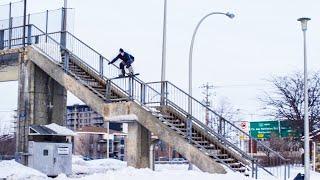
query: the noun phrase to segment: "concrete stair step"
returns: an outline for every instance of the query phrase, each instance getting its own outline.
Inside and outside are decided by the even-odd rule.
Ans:
[[[242,173],[246,171],[246,168],[242,166],[243,167],[237,167],[231,168],[234,170]]]
[[[226,158],[230,155],[226,154],[217,154],[216,156],[221,159],[228,159]]]
[[[231,158],[226,158],[228,159],[223,159],[221,160],[227,163],[230,162],[228,163],[235,161],[235,159]]]
[[[239,162],[234,162],[230,163],[226,163],[229,165],[232,167],[238,168],[236,167],[241,167],[241,163]]]
[[[175,119],[171,116],[160,114],[154,114],[154,116],[156,116],[158,118],[162,118],[167,120],[171,119]]]

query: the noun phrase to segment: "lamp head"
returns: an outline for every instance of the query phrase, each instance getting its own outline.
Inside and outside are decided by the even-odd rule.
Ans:
[[[302,22],[301,23],[302,30],[305,31],[307,30],[307,22],[312,19],[305,17],[301,17],[303,18],[299,18],[298,21]]]
[[[235,15],[229,12],[228,11],[225,15],[232,19],[236,16]]]

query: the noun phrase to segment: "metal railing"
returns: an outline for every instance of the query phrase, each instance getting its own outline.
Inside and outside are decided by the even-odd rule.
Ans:
[[[163,104],[169,106],[171,106],[176,109],[180,109],[179,111],[188,114],[188,100],[191,99],[192,109],[192,113],[191,113],[194,118],[193,123],[196,122],[198,126],[200,126],[210,133],[214,133],[215,136],[223,140],[228,140],[225,142],[231,142],[230,147],[242,155],[246,154],[252,158],[257,160],[257,165],[272,174],[278,177],[283,177],[286,179],[287,176],[285,175],[289,170],[288,160],[278,153],[245,132],[233,123],[227,120],[221,116],[209,107],[204,104],[198,100],[192,97],[187,93],[170,82],[167,81],[163,82],[154,82],[146,83],[158,92],[164,92],[164,102],[159,102],[159,104]],[[204,124],[206,116],[213,122],[210,127]],[[246,158],[250,159],[249,157]]]
[[[101,94],[91,87],[88,82],[84,81],[68,70],[68,66],[63,66],[62,54],[66,53],[75,58],[99,76],[108,82],[112,87],[148,110],[153,111],[150,107],[163,105],[172,107],[178,111],[186,117],[192,117],[192,124],[203,130],[207,135],[216,137],[222,144],[235,153],[236,153],[251,163],[252,174],[260,167],[268,173],[280,177],[282,173],[285,180],[287,177],[286,173],[288,169],[287,162],[282,156],[246,133],[229,121],[225,119],[214,111],[194,98],[189,96],[187,93],[168,81],[162,82],[145,83],[136,77],[130,77],[118,79],[111,79],[118,75],[119,68],[115,65],[107,65],[109,60],[70,33],[66,32],[57,32],[48,34],[42,31],[34,25],[28,25],[26,35],[26,41],[28,45],[32,44],[45,54],[53,61],[65,69],[65,71],[73,76],[105,100],[108,100],[106,94]],[[13,43],[17,40],[22,42],[22,27],[16,27],[7,29],[0,30],[0,36],[2,31],[5,35],[10,32],[17,31],[16,35],[12,39],[4,38],[0,45],[3,44],[3,49],[22,46],[22,43]],[[256,151],[252,148],[247,152],[240,140],[245,140],[250,142],[259,146]],[[209,113],[209,117],[213,119],[214,123],[210,128],[203,123],[205,117],[205,113]],[[62,33],[66,33],[66,46],[61,46],[61,37]],[[188,99],[192,99],[192,116],[188,112]],[[268,163],[262,162],[265,157],[269,158]],[[164,97],[161,97],[161,92],[164,92]],[[268,168],[263,167],[268,165]]]

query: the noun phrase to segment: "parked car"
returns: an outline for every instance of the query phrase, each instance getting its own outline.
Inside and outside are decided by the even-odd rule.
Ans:
[[[87,157],[83,157],[83,160],[88,161],[93,160],[93,158]]]
[[[181,164],[188,163],[188,161],[183,158],[173,158],[171,161],[171,163],[176,164]]]

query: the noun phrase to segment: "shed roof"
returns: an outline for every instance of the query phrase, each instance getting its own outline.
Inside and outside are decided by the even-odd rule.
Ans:
[[[65,127],[57,125],[58,124],[53,123],[52,124],[46,125],[31,125],[29,128],[29,135],[37,135],[54,136],[74,136],[75,134],[73,131]]]

